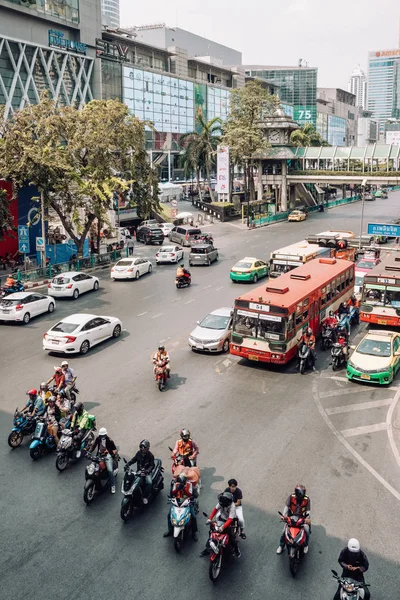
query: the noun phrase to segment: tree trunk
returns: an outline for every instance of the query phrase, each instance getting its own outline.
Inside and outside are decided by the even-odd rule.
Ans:
[[[200,169],[198,168],[196,168],[196,176],[197,186],[198,190],[199,200],[202,201],[202,194],[200,184]]]
[[[254,201],[255,199],[254,175],[253,163],[251,161],[248,166],[248,181],[250,197],[250,201]]]
[[[210,165],[208,164],[206,164],[206,174],[207,180],[209,187],[209,191],[212,203],[213,202],[215,201],[214,193],[211,186],[211,182]]]
[[[95,218],[96,218],[94,214],[88,215],[86,223],[82,233],[80,237],[77,236],[71,223],[60,209],[58,203],[50,199],[50,205],[55,211],[58,215],[65,229],[72,239],[77,247],[78,258],[80,257],[82,252],[84,242],[86,238],[92,224]]]
[[[97,233],[96,238],[97,254],[100,255],[100,241],[101,237],[100,235],[101,233],[102,223],[101,219],[97,219]]]

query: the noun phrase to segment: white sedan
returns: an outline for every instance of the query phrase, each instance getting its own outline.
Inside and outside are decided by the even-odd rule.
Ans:
[[[111,277],[114,281],[117,279],[138,279],[141,275],[152,272],[152,266],[151,262],[147,259],[141,258],[125,258],[118,261],[111,269]]]
[[[43,350],[67,354],[74,353],[86,354],[90,348],[102,342],[108,338],[117,338],[121,335],[122,327],[121,321],[118,318],[106,316],[99,316],[91,314],[75,314],[61,320],[44,334],[43,339]]]
[[[25,324],[29,323],[30,319],[33,317],[47,312],[52,313],[55,308],[55,301],[52,297],[38,293],[28,292],[20,292],[16,293],[10,294],[1,300],[0,305],[0,321],[13,321],[22,322]]]
[[[53,278],[51,282],[48,285],[49,292],[56,297],[70,297],[77,299],[80,294],[90,291],[97,291],[99,288],[99,280],[98,278],[83,272],[70,271],[72,272],[68,272],[62,273]]]
[[[184,252],[182,248],[178,246],[162,246],[161,250],[156,253],[156,263],[176,263],[184,258]]]
[[[160,229],[162,229],[164,236],[165,237],[167,237],[169,233],[174,227],[175,226],[171,223],[160,223],[159,226]]]

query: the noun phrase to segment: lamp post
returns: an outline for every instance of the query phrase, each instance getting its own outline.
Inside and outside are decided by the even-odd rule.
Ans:
[[[367,179],[363,179],[361,186],[362,190],[362,204],[360,222],[359,246],[359,250],[361,250],[361,242],[363,226],[364,211],[365,201],[365,188],[367,183]]]

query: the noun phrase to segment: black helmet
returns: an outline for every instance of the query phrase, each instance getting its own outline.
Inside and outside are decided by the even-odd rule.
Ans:
[[[84,408],[84,406],[82,402],[78,402],[75,406],[75,410],[78,415],[81,416],[83,412]]]
[[[182,485],[183,488],[186,485],[187,481],[187,476],[185,474],[181,473],[177,478],[177,483]]]
[[[218,496],[218,500],[221,507],[225,507],[226,508],[232,504],[233,500],[233,495],[229,492],[224,492]]]
[[[184,264],[181,264],[180,267],[183,268],[184,268]]]
[[[143,439],[140,443],[139,445],[139,449],[142,450],[146,449],[147,450],[151,449],[150,448],[150,443],[147,439]]]
[[[191,435],[190,430],[183,428],[180,433],[180,436],[182,440],[187,441],[190,439]]]
[[[303,500],[306,494],[306,489],[304,485],[298,484],[295,487],[295,495],[298,500]]]

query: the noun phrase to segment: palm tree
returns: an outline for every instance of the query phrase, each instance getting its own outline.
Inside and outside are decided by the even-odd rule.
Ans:
[[[305,124],[302,128],[293,132],[291,136],[291,141],[295,146],[302,147],[314,147],[329,146],[329,143],[324,140],[312,124]]]
[[[185,150],[184,157],[184,166],[186,164],[186,169],[190,166],[192,170],[196,172],[196,176],[199,190],[200,190],[200,169],[204,167],[209,188],[211,199],[214,202],[214,197],[211,185],[211,172],[215,162],[216,153],[222,131],[222,122],[220,118],[216,117],[207,122],[202,115],[197,115],[197,130],[181,135],[180,143]]]

